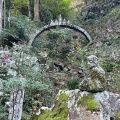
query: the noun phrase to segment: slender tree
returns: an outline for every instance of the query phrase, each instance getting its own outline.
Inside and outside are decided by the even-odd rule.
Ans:
[[[39,15],[40,8],[39,10],[40,5],[39,2],[41,1],[37,0],[34,0],[34,20],[39,21],[40,21],[40,13]]]
[[[32,17],[30,7],[30,0],[28,0],[28,16],[31,18]]]
[[[2,18],[3,6],[3,0],[0,0],[0,36],[1,36],[2,28]],[[1,37],[0,38],[0,45],[2,42]]]

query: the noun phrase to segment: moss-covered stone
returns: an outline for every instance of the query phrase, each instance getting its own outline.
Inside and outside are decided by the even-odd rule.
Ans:
[[[51,111],[49,110],[42,111],[40,116],[39,117],[34,115],[32,116],[30,120],[67,120],[69,110],[67,106],[68,97],[69,96],[64,93],[61,93],[61,95],[57,97],[56,101],[55,102],[55,106]]]
[[[93,111],[91,112],[96,111],[97,111],[97,110],[99,103],[94,100],[90,99],[92,100],[88,100],[87,102],[87,106],[86,110]]]
[[[85,106],[87,102],[87,100],[92,99],[94,99],[94,95],[92,94],[87,94],[89,95],[84,95],[78,102],[78,106]]]
[[[43,120],[48,119],[48,118],[50,114],[50,110],[46,110],[42,111],[42,112],[38,120]]]
[[[92,111],[91,112],[99,110],[98,109],[99,103],[95,101],[97,100],[94,99],[94,95],[92,94],[87,94],[89,95],[84,95],[78,102],[78,106],[82,106],[86,108],[86,110]]]
[[[115,115],[116,119],[116,120],[120,120],[120,112],[116,113],[116,117]]]
[[[89,77],[86,81],[86,85],[83,84],[80,89],[83,90],[87,90],[85,91],[96,93],[96,92],[100,92],[104,91],[105,87],[105,86],[107,82],[104,75],[102,75],[96,70],[90,70],[89,73]]]

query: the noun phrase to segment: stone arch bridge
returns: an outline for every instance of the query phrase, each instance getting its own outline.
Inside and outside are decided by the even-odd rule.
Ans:
[[[71,24],[70,22],[65,20],[64,18],[63,21],[61,16],[59,16],[59,20],[54,20],[56,21],[51,20],[51,23],[47,25],[46,25],[39,30],[38,30],[34,36],[32,36],[32,38],[29,43],[30,45],[33,44],[34,40],[43,33],[43,32],[48,30],[57,28],[58,26],[62,28],[68,28],[76,31],[81,33],[82,35],[83,33],[83,37],[84,35],[87,41],[88,42],[92,41],[92,39],[88,32],[82,28],[76,25]]]

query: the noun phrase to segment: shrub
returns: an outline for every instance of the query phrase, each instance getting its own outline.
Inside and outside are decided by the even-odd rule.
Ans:
[[[80,87],[78,86],[79,84],[78,80],[70,80],[67,82],[67,86],[69,90],[79,89],[78,88]]]

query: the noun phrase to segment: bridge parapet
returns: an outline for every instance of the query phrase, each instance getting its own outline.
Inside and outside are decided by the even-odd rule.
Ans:
[[[39,31],[38,30],[34,36],[33,35],[29,43],[31,45],[36,38],[45,31],[49,30],[50,29],[54,29],[58,27],[58,26],[62,28],[68,28],[76,31],[79,32],[84,35],[87,41],[90,42],[92,41],[92,38],[87,31],[80,27],[76,25],[69,23],[71,22],[64,19],[62,19],[61,15],[60,15],[58,20],[54,20],[56,21],[51,20],[51,23],[42,27]]]

